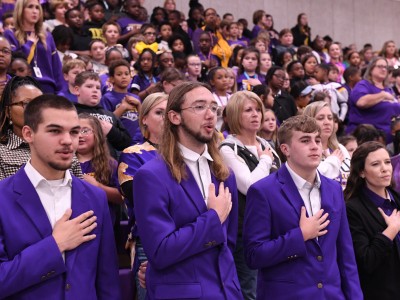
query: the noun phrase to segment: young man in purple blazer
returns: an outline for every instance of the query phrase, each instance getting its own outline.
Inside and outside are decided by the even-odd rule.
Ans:
[[[196,82],[186,82],[174,88],[169,95],[165,119],[163,139],[159,147],[160,156],[147,163],[138,171],[133,180],[134,208],[139,235],[149,262],[146,273],[147,299],[242,299],[241,293],[232,253],[235,244],[238,222],[237,190],[234,177],[223,163],[217,147],[218,136],[215,129],[219,108],[212,94],[203,84]]]
[[[25,125],[22,130],[23,137],[29,144],[31,152],[31,160],[14,175],[0,182],[0,299],[6,299],[120,299],[120,291],[116,251],[106,196],[103,191],[73,176],[67,171],[71,165],[73,156],[78,146],[80,127],[77,112],[72,103],[65,98],[49,94],[40,96],[31,101],[25,109],[24,118]],[[23,109],[22,105],[14,108]]]
[[[306,116],[296,116],[288,119],[279,127],[278,136],[281,150],[288,162],[275,173],[253,184],[248,191],[245,215],[243,235],[247,263],[251,268],[258,269],[257,299],[289,300],[294,299],[347,299],[356,300],[363,300],[345,208],[342,190],[338,183],[319,174],[317,170],[322,154],[322,150],[319,127],[314,119]]]

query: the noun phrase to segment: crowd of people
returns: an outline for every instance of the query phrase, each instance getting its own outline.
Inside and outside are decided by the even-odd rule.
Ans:
[[[189,1],[188,14],[177,10],[175,0],[167,0],[149,14],[140,0],[88,0],[84,2],[73,0],[17,0],[1,4],[2,34],[0,38],[0,280],[0,299],[120,299],[116,244],[121,219],[128,219],[129,234],[124,245],[130,257],[137,299],[397,299],[400,295],[400,196],[400,53],[393,41],[386,41],[379,52],[368,43],[359,51],[354,44],[346,46],[327,36],[313,36],[306,13],[299,13],[296,26],[276,30],[272,16],[261,10],[254,11],[251,27],[246,19],[237,19],[230,13],[204,7],[198,0]]]

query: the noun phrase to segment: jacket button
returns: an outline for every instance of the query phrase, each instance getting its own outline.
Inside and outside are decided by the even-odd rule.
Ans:
[[[317,286],[320,290],[323,286],[323,284],[322,283],[318,283]]]
[[[322,261],[322,256],[317,256],[317,260],[320,261]]]
[[[66,284],[65,288],[67,291],[70,290],[71,286],[70,284]]]

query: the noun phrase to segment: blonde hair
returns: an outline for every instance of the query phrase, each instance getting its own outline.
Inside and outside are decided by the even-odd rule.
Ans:
[[[62,6],[67,7],[67,6],[64,0],[50,0],[49,3],[50,4],[49,7],[52,12],[54,12],[55,11],[57,7]]]
[[[273,133],[272,134],[272,139],[271,139],[277,146],[277,139],[278,127],[276,123],[276,127]],[[261,128],[259,132],[258,131],[258,136],[264,138],[264,139],[268,139],[267,135]],[[263,113],[265,119],[265,114],[268,112],[272,113],[275,118],[275,123],[277,119],[275,113],[272,109],[265,109]],[[262,125],[261,126],[262,128]]]
[[[164,93],[158,92],[159,93],[155,93],[151,94],[145,98],[141,106],[139,116],[139,121],[140,129],[144,138],[148,139],[150,138],[150,134],[147,128],[148,127],[143,124],[143,120],[146,115],[156,106],[163,101],[167,101],[168,97],[168,95]]]
[[[94,137],[94,147],[92,151],[93,156],[91,160],[91,164],[94,172],[94,178],[101,183],[105,185],[109,185],[111,180],[113,170],[113,166],[116,167],[116,162],[110,155],[106,137],[103,132],[100,122],[97,118],[87,113],[79,113],[79,119],[83,119],[87,120],[92,128]],[[79,153],[76,154],[79,156]]]
[[[26,43],[27,39],[27,35],[23,28],[24,10],[28,4],[28,0],[17,0],[15,6],[13,15],[15,26],[15,36],[21,46]],[[45,48],[47,47],[46,40],[46,33],[43,27],[43,11],[39,1],[37,0],[39,7],[39,19],[35,25],[35,33],[39,38],[39,39],[43,44]]]
[[[264,121],[264,107],[262,102],[260,98],[255,93],[248,91],[239,91],[232,95],[229,100],[226,107],[226,117],[228,125],[230,129],[230,133],[235,134],[240,134],[242,129],[241,119],[241,115],[243,111],[244,103],[245,105],[246,100],[250,100],[257,103],[257,107],[261,110],[261,127]]]
[[[178,145],[179,140],[178,133],[178,125],[174,125],[168,118],[165,118],[164,123],[164,129],[161,142],[159,146],[159,153],[166,163],[170,170],[174,179],[179,183],[184,179],[189,178],[186,169],[186,165]],[[207,86],[199,82],[185,82],[172,89],[171,93],[169,95],[166,111],[166,116],[169,111],[174,111],[179,113],[186,98],[187,93],[197,88],[207,88]],[[209,153],[213,159],[210,165],[211,171],[218,180],[223,181],[229,177],[229,170],[224,163],[221,155],[217,146],[219,141],[219,137],[217,131],[215,130],[211,141],[207,143]]]
[[[234,84],[231,90],[232,93],[236,93],[237,91],[237,84],[236,75],[233,69],[231,68],[226,68],[227,72],[231,74],[232,76],[233,74],[234,80]]]
[[[309,103],[304,110],[303,115],[309,116],[310,117],[315,118],[318,113],[324,108],[326,107],[330,109],[331,111],[330,105],[326,102],[320,101],[316,101],[318,102]],[[331,135],[328,139],[328,148],[332,150],[340,149],[339,148],[339,143],[337,139],[335,131],[334,133],[333,131]]]
[[[68,72],[76,67],[80,67],[85,70],[86,68],[86,64],[83,60],[79,59],[72,59],[68,61],[63,65],[62,70],[63,74],[68,74]]]

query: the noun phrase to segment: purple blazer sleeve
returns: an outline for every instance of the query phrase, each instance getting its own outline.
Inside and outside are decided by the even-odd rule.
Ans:
[[[97,200],[101,201],[103,214],[102,219],[103,221],[101,231],[101,235],[96,237],[100,239],[99,247],[99,251],[97,255],[96,291],[98,299],[121,299],[118,272],[118,266],[117,255],[113,230],[110,213],[108,206],[106,194],[101,191]]]
[[[231,170],[231,175],[225,182],[225,187],[228,187],[232,197],[232,207],[229,218],[229,222],[227,230],[227,242],[228,246],[232,252],[233,253],[235,249],[238,229],[238,214],[239,210],[238,205],[238,193],[235,176],[233,172]]]
[[[53,237],[49,236],[35,244],[31,245],[23,250],[17,255],[13,257],[8,257],[5,246],[3,232],[0,224],[0,298],[2,299],[6,297],[17,293],[32,286],[39,284],[44,280],[49,279],[43,274],[47,274],[49,270],[55,271],[52,276],[60,275],[66,271],[65,265],[58,247]],[[37,264],[39,260],[41,264]]]

